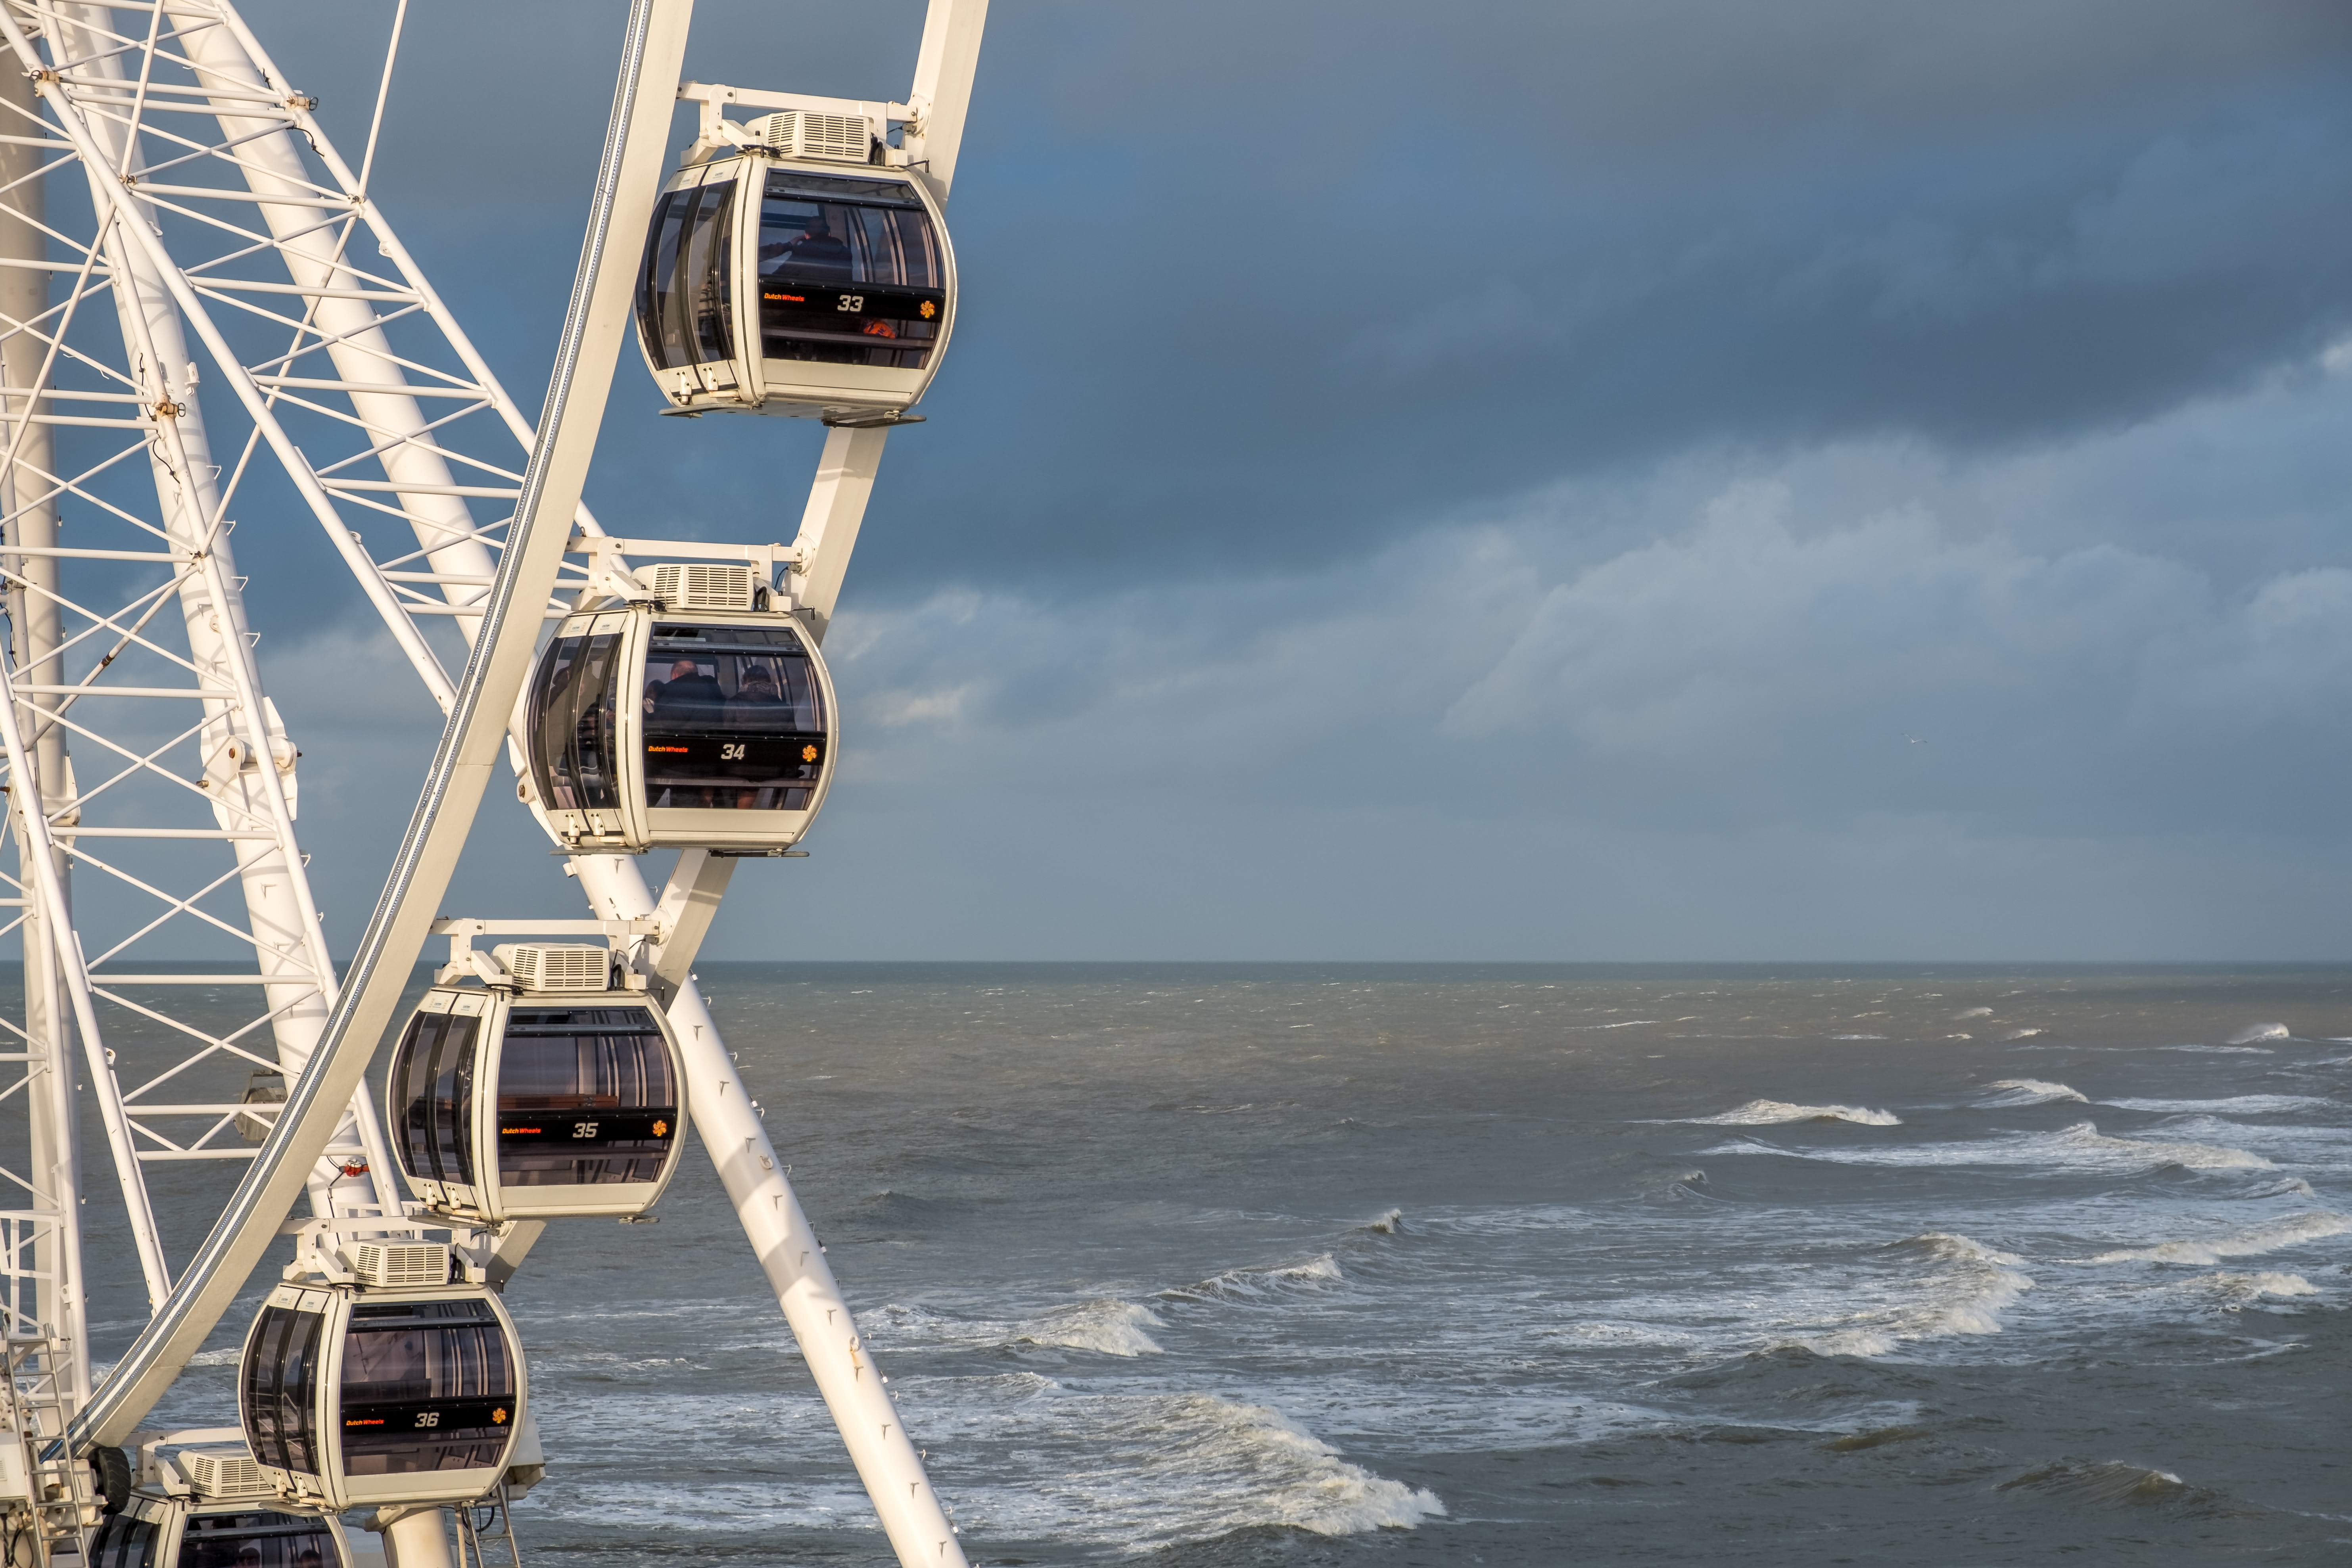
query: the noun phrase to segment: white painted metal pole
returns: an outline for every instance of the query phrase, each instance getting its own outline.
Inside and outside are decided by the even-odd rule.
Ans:
[[[39,899],[28,897],[21,913],[25,1021],[29,1050],[47,1058],[25,1098],[33,1207],[56,1213],[55,1222],[36,1224],[33,1251],[35,1315],[77,1347],[72,1397],[77,1406],[89,1389],[86,1315],[79,1299],[79,1138],[62,988],[52,935]],[[8,514],[7,542],[40,551],[57,546],[53,429],[32,417],[43,411],[29,395],[43,389],[50,349],[23,325],[46,314],[51,275],[32,266],[0,268],[0,383],[16,394],[0,410],[0,430],[13,457],[12,469],[0,477],[0,506]],[[7,595],[16,665],[28,684],[60,684],[58,563],[55,557],[28,554],[0,557],[16,581]],[[17,263],[47,260],[44,152],[35,146],[0,144],[0,256]],[[37,773],[26,784],[43,803],[69,799],[67,740],[61,727],[43,721],[55,700],[28,699],[19,721],[36,726],[29,743]],[[0,99],[16,111],[0,110],[8,135],[32,140],[37,121],[30,79],[17,71],[0,71]],[[20,831],[20,884],[28,895],[36,884],[29,855],[39,852]],[[55,848],[45,847],[66,889],[70,906],[70,870]]]
[[[930,0],[908,104],[920,117],[919,128],[908,135],[910,159],[929,176],[938,200],[945,204],[954,175],[986,17],[987,0]]]
[[[852,1313],[707,1007],[689,976],[679,987],[667,1011],[683,1050],[695,1125],[714,1163],[903,1568],[964,1568],[967,1559],[870,1352],[863,1345]],[[654,914],[656,907],[634,861],[615,857],[577,858],[583,889],[598,914],[635,920]],[[677,956],[656,952],[650,956],[656,967],[674,971]]]
[[[873,490],[889,427],[835,428],[828,432],[795,542],[802,558],[793,570],[793,596],[816,641],[823,643]]]
[[[588,229],[511,536],[483,611],[483,626],[390,878],[353,959],[327,1031],[290,1095],[269,1138],[181,1282],[75,1425],[75,1445],[121,1442],[185,1366],[272,1243],[278,1224],[390,1025],[493,772],[534,649],[541,605],[552,586],[594,444],[616,356],[630,321],[635,248],[649,222],[667,144],[670,89],[681,67],[691,0],[634,0]]]

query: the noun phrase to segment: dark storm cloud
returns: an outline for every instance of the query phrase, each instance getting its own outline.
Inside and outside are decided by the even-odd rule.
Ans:
[[[994,6],[954,216],[968,307],[925,427],[898,436],[859,574],[866,589],[905,594],[944,580],[1123,579],[1311,564],[1544,482],[1708,441],[1791,443],[1906,431],[1963,447],[2028,444],[2147,415],[2315,350],[2352,318],[2352,16],[2336,5],[1680,3],[1566,5]],[[532,386],[552,333],[606,90],[617,5],[416,7],[411,71],[395,93],[382,198],[520,386]],[[630,355],[595,488],[603,504],[684,527],[788,529],[810,433],[747,421],[656,426]],[[705,2],[698,11],[697,75],[879,94],[899,90],[920,16],[915,5],[838,11]],[[325,23],[287,13],[289,68],[334,69]],[[352,66],[342,125],[357,124],[365,72]]]
[[[844,700],[844,772],[807,861],[746,871],[712,951],[730,956],[2308,956],[2336,951],[2343,702],[2352,700],[2352,110],[2347,13],[2336,5],[1704,4],[1111,7],[996,3],[953,214],[967,308],[924,426],[896,435],[828,654]],[[622,7],[418,4],[380,164],[383,204],[518,394],[532,403],[572,263]],[[372,630],[317,632],[351,601],[271,599],[262,656],[321,773],[305,826],[342,851],[326,890],[344,941],[402,819],[422,708],[352,701],[385,663]],[[783,420],[666,421],[626,352],[590,495],[633,532],[790,537],[818,433]],[[846,13],[702,0],[694,75],[880,96],[901,89],[921,12],[912,0]],[[374,86],[343,13],[282,6],[266,33],[355,148]],[[451,907],[502,909],[552,868],[535,832],[492,800]]]

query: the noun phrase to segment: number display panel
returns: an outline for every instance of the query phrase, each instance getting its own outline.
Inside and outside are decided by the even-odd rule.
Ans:
[[[466,1222],[641,1214],[659,1198],[682,1152],[685,1090],[681,1056],[666,1020],[641,993],[541,994],[437,985],[422,999],[395,1047],[387,1083],[387,1118],[404,1175],[426,1208]]]

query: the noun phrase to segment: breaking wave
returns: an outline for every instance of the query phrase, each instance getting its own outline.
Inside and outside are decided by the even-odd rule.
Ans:
[[[2245,1046],[2260,1041],[2284,1040],[2292,1037],[2288,1026],[2282,1023],[2262,1023],[2249,1026],[2232,1034],[2227,1043],[2233,1046]]]
[[[1923,1263],[1916,1299],[1893,1308],[1856,1314],[1850,1326],[1793,1342],[1818,1353],[1875,1357],[1892,1353],[1904,1342],[1960,1335],[1984,1335],[2002,1332],[2002,1315],[2035,1285],[2021,1270],[2022,1259],[1958,1235],[1929,1231],[1882,1249],[1895,1259]]]
[[[1165,1506],[1181,1504],[1193,1516],[1181,1521],[1137,1520],[1149,1533],[1170,1538],[1205,1539],[1248,1528],[1289,1527],[1329,1537],[1413,1526],[1447,1511],[1435,1493],[1381,1477],[1341,1458],[1334,1448],[1271,1407],[1193,1393],[1124,1401],[1113,1431],[1105,1434],[1115,1447],[1114,1458],[1136,1460]]]
[[[2087,1102],[2086,1097],[2068,1085],[2029,1079],[1998,1079],[1989,1086],[1990,1093],[1979,1102],[1982,1107],[2004,1109],[2062,1101]]]
[[[2121,1109],[2168,1114],[2208,1113],[2253,1115],[2305,1110],[2332,1108],[2334,1102],[2321,1097],[2255,1094],[2208,1100],[2121,1099],[2101,1102]]]
[[[2320,1289],[2298,1274],[2261,1270],[2252,1274],[2220,1273],[2208,1277],[2204,1282],[2233,1300],[2249,1301],[2270,1298],[2281,1299],[2317,1296]]]
[[[2147,1247],[2117,1249],[2097,1254],[2090,1261],[2100,1264],[2143,1261],[2212,1266],[2225,1258],[2265,1254],[2307,1242],[2352,1232],[2352,1215],[2330,1211],[2310,1211],[2216,1237],[2167,1241]]]
[[[2017,1041],[2044,1036],[2050,1032],[2046,1027],[2025,1027],[2010,1031],[2001,1037],[2006,1041]]]
[[[1789,1149],[1756,1141],[1733,1142],[1699,1152],[1703,1154],[1770,1154],[1828,1163],[1894,1166],[2016,1166],[2142,1173],[2175,1166],[2194,1170],[2275,1169],[2270,1161],[2245,1150],[2195,1142],[2116,1138],[2101,1134],[2095,1124],[2085,1121],[2056,1132],[2021,1133],[1978,1141],[1887,1147]]]
[[[1901,1119],[1888,1111],[1838,1105],[1818,1106],[1795,1104],[1768,1100],[1757,1100],[1714,1116],[1686,1119],[1694,1123],[1723,1125],[1764,1125],[1810,1121],[1842,1121],[1872,1126],[1901,1126]]]
[[[1334,1254],[1327,1252],[1304,1262],[1278,1267],[1244,1268],[1226,1270],[1207,1279],[1159,1292],[1158,1300],[1189,1303],[1262,1303],[1323,1289],[1345,1278]]]

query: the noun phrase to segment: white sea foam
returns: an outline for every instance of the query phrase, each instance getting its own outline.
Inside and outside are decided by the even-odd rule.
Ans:
[[[2228,1044],[2234,1046],[2246,1046],[2257,1041],[2284,1040],[2291,1038],[2289,1028],[2284,1023],[2261,1023],[2249,1026],[2232,1034],[2229,1038]]]
[[[2099,1264],[2142,1261],[2187,1264],[2211,1267],[2225,1258],[2262,1255],[2352,1232],[2352,1215],[2331,1211],[2309,1211],[2216,1237],[2168,1241],[2144,1247],[2117,1249],[2097,1254],[2089,1261]]]
[[[1106,1296],[1079,1301],[1029,1317],[1005,1319],[969,1318],[893,1302],[859,1317],[859,1325],[866,1334],[886,1349],[947,1345],[1000,1347],[1024,1346],[1087,1352],[1122,1357],[1157,1355],[1162,1349],[1147,1331],[1165,1325],[1148,1307]]]
[[[2173,1164],[2193,1170],[2274,1169],[2271,1162],[2245,1150],[2192,1142],[2116,1138],[2101,1134],[2093,1122],[2080,1122],[2056,1132],[2024,1133],[1969,1142],[1908,1145],[1790,1150],[1751,1140],[1700,1152],[1704,1154],[1775,1154],[1827,1163],[1892,1166],[2021,1166],[2116,1172],[2148,1172]]]
[[[1851,1314],[1843,1326],[1793,1341],[1819,1353],[1876,1357],[1894,1353],[1906,1342],[1962,1335],[1989,1335],[2003,1331],[2003,1314],[2035,1286],[2032,1279],[2021,1271],[2022,1258],[1956,1234],[1928,1232],[1896,1244],[1886,1251],[1925,1265],[1906,1298],[1891,1305],[1869,1307]]]
[[[2026,1027],[2010,1031],[2001,1037],[2006,1041],[2018,1041],[2040,1037],[2048,1034],[2049,1030],[2043,1027]]]
[[[1234,1268],[1193,1284],[1160,1291],[1159,1300],[1192,1303],[1223,1302],[1265,1302],[1305,1292],[1320,1290],[1345,1279],[1334,1254],[1325,1253],[1300,1263],[1273,1267]]]
[[[1097,1538],[1125,1536],[1124,1544],[1207,1539],[1250,1527],[1291,1527],[1330,1537],[1417,1524],[1447,1512],[1436,1494],[1376,1475],[1340,1458],[1336,1450],[1273,1407],[1201,1394],[1055,1400],[1055,1414],[1090,1416],[1113,1464],[1133,1470],[1113,1495],[1126,1531],[1087,1531]],[[1084,1498],[1097,1495],[1097,1480],[1084,1465],[1069,1482]]]
[[[2254,1094],[2208,1100],[2120,1099],[2101,1102],[2121,1109],[2170,1114],[2201,1113],[2255,1115],[2294,1110],[2333,1108],[2334,1102],[2322,1097]]]
[[[1161,1347],[1146,1330],[1164,1326],[1162,1320],[1141,1305],[1110,1299],[1099,1299],[1024,1323],[1016,1337],[1022,1342],[1043,1346],[1085,1351],[1122,1357],[1161,1354]]]
[[[1975,1018],[1989,1017],[1992,1015],[1992,1009],[1988,1006],[1977,1006],[1959,1011],[1952,1016],[1955,1021],[1962,1021]]]
[[[2298,1274],[2272,1271],[2261,1271],[2251,1274],[2219,1273],[2207,1277],[2205,1283],[2230,1298],[2242,1300],[2254,1300],[2265,1298],[2283,1299],[2318,1296],[2319,1289]]]
[[[1997,1079],[1988,1087],[1990,1092],[1978,1103],[1986,1108],[2012,1108],[2063,1101],[2087,1102],[2085,1096],[2067,1085],[2029,1079]]]
[[[1875,1041],[1886,1039],[1888,1037],[1879,1034],[1839,1034],[1829,1037],[1832,1041]]]
[[[1801,1105],[1769,1100],[1757,1100],[1714,1116],[1685,1119],[1694,1123],[1725,1125],[1763,1125],[1809,1121],[1842,1121],[1872,1126],[1901,1126],[1901,1120],[1891,1112],[1842,1105]]]
[[[2275,1055],[2275,1051],[2264,1047],[2239,1045],[2219,1045],[2190,1044],[2162,1047],[2157,1048],[2168,1051],[2200,1054],[2249,1054]]]

